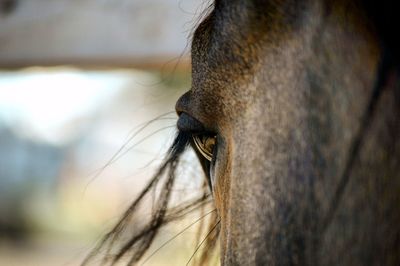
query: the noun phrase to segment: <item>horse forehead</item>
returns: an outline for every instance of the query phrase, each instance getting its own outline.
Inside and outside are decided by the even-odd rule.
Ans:
[[[258,51],[258,58],[254,60],[254,64],[252,69],[248,69],[245,73],[238,71],[235,67],[229,68],[229,62],[219,62],[221,68],[209,68],[203,69],[201,73],[194,73],[191,94],[191,104],[193,108],[212,116],[223,116],[230,117],[234,116],[236,121],[239,116],[244,116],[248,115],[255,116],[264,112],[270,107],[280,104],[283,109],[287,102],[299,101],[299,99],[289,99],[300,93],[305,81],[301,78],[304,74],[305,68],[301,67],[303,58],[306,57],[306,49],[300,47],[300,41],[296,40],[292,41],[288,41],[285,45],[281,45],[279,50],[272,48]],[[300,49],[302,55],[298,54]],[[251,61],[253,58],[247,58]]]
[[[204,104],[211,103],[216,107],[220,104],[223,109],[232,104],[242,108],[246,101],[252,100],[256,88],[260,82],[280,83],[290,78],[291,70],[299,65],[293,62],[300,60],[308,53],[309,47],[304,45],[304,39],[310,37],[312,30],[319,22],[315,18],[312,26],[294,29],[289,34],[286,30],[278,31],[274,30],[272,26],[258,28],[254,30],[255,22],[247,23],[229,20],[224,23],[217,23],[211,28],[209,20],[226,20],[226,17],[220,17],[213,15],[214,19],[207,18],[206,26],[200,25],[193,38],[192,47],[192,62],[193,66],[192,81],[192,98]],[[258,92],[265,95],[265,90]],[[274,24],[271,18],[270,24]],[[230,23],[230,26],[223,26]]]
[[[206,116],[219,118],[223,120],[228,117],[233,118],[250,116],[255,117],[259,114],[263,114],[269,108],[279,103],[281,109],[289,102],[300,102],[298,95],[306,85],[306,71],[310,69],[305,63],[312,65],[319,58],[311,57],[315,44],[313,37],[323,20],[320,16],[321,9],[317,7],[309,11],[315,13],[312,20],[304,21],[302,17],[298,17],[303,26],[299,28],[294,28],[289,32],[276,32],[270,27],[259,29],[268,35],[265,39],[263,34],[254,36],[244,28],[252,24],[243,24],[243,30],[235,35],[227,35],[214,28],[210,30],[209,26],[194,35],[192,50],[193,71],[192,75],[191,104],[193,109]],[[215,16],[215,20],[227,18]],[[232,25],[229,30],[235,29]],[[237,22],[232,21],[236,26]]]

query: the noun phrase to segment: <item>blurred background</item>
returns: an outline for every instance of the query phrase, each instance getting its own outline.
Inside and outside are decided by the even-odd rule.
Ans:
[[[175,134],[176,116],[173,108],[177,98],[190,87],[190,56],[188,47],[191,33],[209,5],[208,1],[194,0],[0,0],[0,265],[78,265],[95,244],[113,225],[159,165]],[[195,247],[189,239],[195,235],[195,228],[191,228],[155,255],[146,265],[185,265]],[[158,246],[189,223],[184,221],[165,229]],[[199,184],[183,177],[180,185],[183,193],[193,193]],[[190,153],[186,157],[189,165],[194,160],[194,155]],[[197,164],[189,167],[194,172]]]

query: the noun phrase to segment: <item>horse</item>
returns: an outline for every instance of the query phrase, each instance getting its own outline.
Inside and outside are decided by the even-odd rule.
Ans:
[[[161,226],[211,198],[216,209],[215,222],[210,228],[219,235],[221,265],[400,265],[400,101],[399,42],[396,38],[399,22],[395,7],[390,1],[268,0],[215,0],[211,11],[195,30],[192,40],[192,88],[178,100],[176,105],[178,134],[163,165],[126,212],[122,219],[103,240],[110,248],[123,234],[123,229],[145,198],[159,182],[163,186],[150,222],[137,231],[119,247],[111,260],[111,264],[119,262],[123,256],[129,255],[128,265],[136,264],[149,247]],[[208,194],[171,209],[168,205],[180,156],[189,146],[195,150],[205,173]]]

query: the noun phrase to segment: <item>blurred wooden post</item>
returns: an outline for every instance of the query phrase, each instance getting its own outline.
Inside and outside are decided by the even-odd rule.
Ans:
[[[194,22],[198,16],[195,12],[201,2],[197,0],[89,0],[82,1],[60,0],[0,0],[0,68],[7,69],[34,66],[72,65],[86,67],[145,67],[156,68],[167,65],[169,61],[176,59],[184,53]],[[188,65],[188,48],[185,55],[182,59],[183,65]]]

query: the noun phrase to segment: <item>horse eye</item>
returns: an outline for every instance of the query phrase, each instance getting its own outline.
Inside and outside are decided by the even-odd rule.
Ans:
[[[213,157],[213,153],[214,147],[216,143],[216,136],[208,135],[197,134],[192,136],[193,140],[194,143],[199,153],[206,159],[211,162]]]

